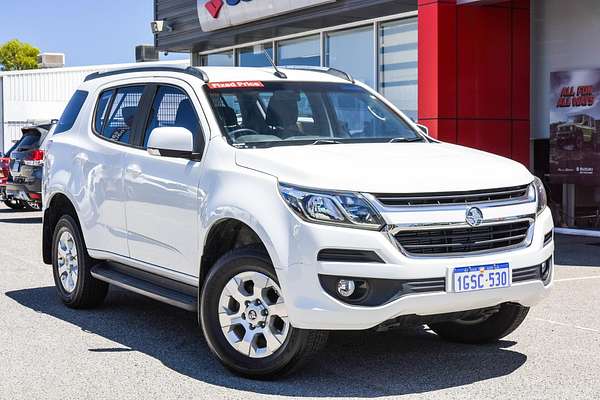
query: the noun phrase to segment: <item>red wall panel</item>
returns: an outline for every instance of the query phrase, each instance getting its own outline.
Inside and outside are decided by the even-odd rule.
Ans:
[[[529,10],[515,9],[512,13],[512,109],[511,111],[513,119],[519,119],[528,120],[530,115],[530,40],[526,39],[530,37],[530,23],[529,25],[530,14]]]
[[[512,158],[515,160],[520,162],[526,166],[529,166],[530,162],[530,146],[531,142],[530,137],[530,121],[512,121]]]
[[[458,8],[458,118],[510,118],[511,108],[511,10],[504,7],[494,7],[467,6]]]
[[[442,141],[450,143],[457,143],[457,121],[454,119],[431,119],[421,120],[420,118],[419,122],[429,128],[430,134],[435,131],[437,134],[433,136]]]
[[[419,92],[418,101],[419,119],[456,117],[456,67],[455,34],[449,35],[449,32],[456,32],[456,9],[455,5],[443,2],[438,4],[434,2],[419,7],[418,30],[418,41],[427,43],[427,46],[419,46],[419,66],[418,70]]]
[[[530,60],[529,0],[518,0],[457,6],[455,0],[419,0],[419,121],[430,128],[431,135],[445,141],[466,145],[512,158],[529,166]]]
[[[512,152],[511,122],[507,120],[458,120],[458,143],[467,146],[494,153],[502,156],[511,157]]]

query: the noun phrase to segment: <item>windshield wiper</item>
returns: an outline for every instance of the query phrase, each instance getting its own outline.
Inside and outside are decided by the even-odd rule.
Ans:
[[[418,137],[408,138],[402,137],[398,137],[390,140],[388,143],[403,143],[416,142],[420,142],[424,141],[423,138]]]
[[[342,142],[337,140],[331,139],[320,139],[316,140],[311,144],[316,145],[320,145],[337,144],[342,144]]]

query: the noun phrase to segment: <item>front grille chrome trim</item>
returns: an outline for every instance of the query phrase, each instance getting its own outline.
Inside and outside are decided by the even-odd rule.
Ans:
[[[498,204],[505,205],[529,202],[533,201],[529,187],[531,185],[523,185],[515,187],[465,192],[452,192],[436,194],[432,193],[410,195],[412,194],[394,194],[374,193],[370,195],[386,208],[393,208],[391,209],[404,208],[413,209],[417,208],[448,206],[446,207],[485,204]]]
[[[527,222],[528,226],[526,233],[509,237],[476,241],[468,244],[474,246],[496,243],[504,241],[509,242],[517,240],[522,240],[518,243],[497,248],[460,252],[450,252],[427,254],[422,254],[411,252],[411,249],[447,247],[445,248],[465,246],[464,243],[435,244],[423,245],[416,244],[403,246],[397,239],[396,235],[400,233],[413,231],[418,232],[433,230],[456,229],[471,229],[472,227],[466,223],[417,224],[395,225],[390,225],[386,227],[385,231],[390,239],[402,253],[407,258],[423,259],[424,258],[441,258],[439,257],[453,258],[501,253],[518,249],[529,247],[532,241],[535,228],[535,215],[526,215],[499,219],[487,220],[477,227],[495,226]]]
[[[465,222],[449,222],[447,223],[436,223],[414,224],[398,224],[388,225],[385,229],[393,235],[395,235],[401,231],[418,230],[446,229],[455,228],[473,228]],[[485,220],[485,221],[477,227],[483,227],[493,225],[505,224],[509,223],[528,222],[532,225],[535,220],[534,216],[530,215],[523,215],[521,216],[508,217],[502,218]]]

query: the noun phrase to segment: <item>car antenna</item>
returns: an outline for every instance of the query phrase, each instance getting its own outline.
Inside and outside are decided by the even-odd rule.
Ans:
[[[276,64],[273,59],[270,55],[266,49],[265,48],[264,53],[267,59],[275,70],[274,75],[279,78],[283,79],[287,79],[287,75],[279,70]]]

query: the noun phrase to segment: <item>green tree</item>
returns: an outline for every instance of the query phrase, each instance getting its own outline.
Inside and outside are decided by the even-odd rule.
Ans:
[[[16,39],[13,39],[0,46],[0,63],[2,66],[2,70],[6,71],[17,70],[36,69],[38,68],[37,61],[37,57],[40,52],[40,50],[27,43],[23,43]]]

